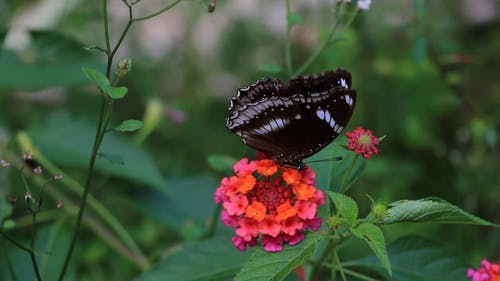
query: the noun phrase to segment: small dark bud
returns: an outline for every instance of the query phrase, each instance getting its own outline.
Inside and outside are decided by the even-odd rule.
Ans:
[[[17,201],[17,197],[15,197],[9,196],[8,198],[8,202],[11,204],[15,204]]]
[[[215,11],[216,5],[216,0],[211,0],[208,6],[208,11],[209,13],[213,13]]]
[[[1,161],[0,159],[0,166],[2,166],[4,168],[8,168],[10,165],[11,164],[7,161],[2,159]]]
[[[33,199],[31,194],[30,192],[26,192],[24,197],[26,202],[27,202],[27,203]]]
[[[36,200],[36,206],[37,212],[41,210],[40,209],[42,204],[42,199],[40,196],[40,198]]]
[[[41,167],[39,166],[37,166],[34,170],[33,168],[33,172],[40,175],[40,173],[41,175],[43,171]]]

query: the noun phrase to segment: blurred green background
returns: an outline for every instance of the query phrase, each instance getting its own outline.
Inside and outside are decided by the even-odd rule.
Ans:
[[[381,0],[373,2],[370,10],[361,12],[350,28],[341,33],[305,72],[314,73],[343,66],[353,73],[353,89],[358,91],[358,104],[347,130],[362,126],[386,137],[380,147],[382,152],[369,161],[366,173],[349,192],[368,213],[370,204],[365,194],[384,202],[438,196],[492,222],[500,223],[500,155],[499,150],[500,108],[500,2],[495,0],[472,0],[410,1]],[[212,155],[223,155],[237,159],[253,153],[224,127],[228,101],[238,87],[242,87],[265,75],[288,79],[276,66],[284,67],[285,1],[218,1],[215,13],[207,13],[208,1],[186,0],[171,10],[153,19],[134,23],[116,57],[133,58],[132,72],[120,83],[129,88],[127,98],[116,102],[112,123],[117,124],[123,119],[151,117],[151,133],[144,130],[136,134],[108,134],[101,152],[123,157],[123,166],[100,157],[92,194],[127,230],[144,253],[144,260],[154,261],[178,248],[181,242],[200,239],[214,210],[213,193],[220,179],[230,173],[213,170],[207,160]],[[0,158],[19,163],[22,146],[16,136],[23,131],[45,156],[78,182],[83,183],[101,101],[81,70],[84,65],[104,71],[104,55],[84,47],[104,46],[101,2],[96,1],[5,0],[0,5]],[[71,270],[81,280],[129,280],[141,273],[141,258],[131,258],[106,223],[89,226],[88,220],[83,229]],[[415,233],[443,242],[461,253],[476,266],[481,258],[500,259],[500,232],[491,228],[449,225],[400,225],[383,228],[389,242],[404,234]],[[334,1],[298,1],[291,1],[293,11],[301,15],[302,21],[291,29],[293,64],[295,70],[322,44],[332,25]],[[38,239],[42,254],[46,245],[54,243],[60,247],[41,257],[51,260],[66,247],[72,224],[71,210],[78,198],[62,184],[54,184],[45,192]],[[0,170],[0,205],[6,206],[8,195],[19,198],[9,219],[16,225],[7,232],[21,241],[28,239],[30,231],[29,217],[22,199],[25,191],[15,170]],[[116,42],[127,21],[127,10],[121,1],[113,0],[109,3],[111,42]],[[165,5],[164,1],[140,1],[133,10],[136,15],[146,15]],[[17,266],[29,269],[28,255],[3,242]],[[90,207],[88,216],[99,221],[103,217]],[[0,280],[9,278],[5,266],[0,264]],[[63,200],[63,209],[54,208],[58,200]],[[362,252],[354,252],[351,256],[363,256]]]

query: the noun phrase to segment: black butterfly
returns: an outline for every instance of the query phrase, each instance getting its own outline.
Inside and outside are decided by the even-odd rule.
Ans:
[[[316,153],[325,147],[339,135],[346,126],[352,115],[356,101],[356,91],[351,89],[351,74],[343,69],[316,74],[292,77],[287,85],[278,79],[263,78],[244,88],[238,89],[236,96],[231,99],[227,121],[226,128],[241,137],[243,142],[250,147],[264,153],[280,165],[302,169],[304,159]]]

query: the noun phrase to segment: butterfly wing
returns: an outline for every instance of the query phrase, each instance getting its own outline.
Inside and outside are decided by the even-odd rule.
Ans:
[[[261,79],[247,87],[239,89],[236,96],[230,101],[229,114],[226,125],[229,130],[240,136],[245,144],[255,149],[263,152],[280,164],[295,167],[301,167],[303,159],[321,150],[340,134],[352,115],[356,99],[356,92],[350,89],[351,83],[351,76],[349,72],[341,69],[334,71],[329,71],[318,74],[294,77],[290,80],[289,85],[284,84],[279,80],[268,78]]]
[[[294,116],[300,114],[301,106],[288,97],[287,87],[281,81],[268,78],[264,78],[249,86],[238,90],[236,97],[232,98],[229,107],[229,115],[227,119],[226,126],[230,131],[235,133],[240,136],[245,144],[255,149],[265,153],[273,159],[276,155],[285,154],[289,147],[298,136],[294,130],[297,126],[294,121]]]

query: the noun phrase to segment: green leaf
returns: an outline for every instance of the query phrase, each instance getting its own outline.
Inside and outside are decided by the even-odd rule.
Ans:
[[[214,198],[214,190],[220,184],[220,179],[206,176],[190,176],[192,177],[172,178],[168,178],[167,181],[172,188],[172,194],[168,196],[156,191],[143,192],[132,197],[126,202],[130,208],[135,208],[146,217],[153,218],[160,224],[168,226],[186,239],[200,238],[203,233],[206,229],[206,222],[210,220],[216,206],[211,198]],[[186,198],[189,198],[189,204],[186,204]]]
[[[427,41],[425,37],[421,36],[417,36],[414,41],[412,48],[412,53],[413,59],[416,64],[420,64],[423,62],[427,55]]]
[[[328,195],[332,200],[339,213],[346,221],[349,225],[353,225],[356,221],[358,217],[358,207],[356,202],[351,198],[343,194],[334,192],[327,191]]]
[[[232,246],[230,237],[226,236],[213,237],[212,239],[190,244],[183,245],[180,251],[164,258],[150,269],[141,275],[136,281],[148,281],[167,280],[171,281],[220,280],[229,279],[233,277],[249,258],[249,252],[240,252]]]
[[[465,273],[470,266],[462,255],[440,243],[435,242],[422,237],[412,236],[408,236],[399,238],[388,246],[388,252],[391,259],[392,273],[392,277],[389,277],[385,269],[378,261],[377,257],[374,255],[361,259],[352,261],[348,261],[343,265],[356,266],[360,266],[375,271],[386,278],[383,280],[400,281],[469,281]]]
[[[91,81],[96,85],[103,91],[106,92],[106,89],[110,87],[110,83],[107,77],[101,72],[91,68],[85,67],[83,67],[82,70],[90,81]]]
[[[124,98],[128,90],[126,87],[107,87],[105,90],[106,94],[112,98],[113,99],[119,99]]]
[[[42,280],[57,280],[58,275],[63,264],[65,256],[70,239],[70,233],[66,231],[62,226],[63,220],[54,222],[49,226],[38,229],[36,239],[34,244],[35,246],[36,257]],[[26,253],[10,243],[2,243],[2,247],[5,245],[9,254],[9,258],[18,280],[37,280],[31,262],[26,262]],[[0,280],[12,280],[9,272],[7,268],[7,262],[3,253],[0,257]],[[64,279],[66,281],[75,280],[75,275],[73,269],[72,263],[70,263],[68,273]],[[24,245],[30,245],[28,240],[23,241],[21,236],[15,236],[15,239]]]
[[[88,78],[90,80],[112,99],[119,99],[123,98],[126,94],[128,89],[125,87],[114,87],[110,86],[110,83],[107,77],[103,73],[91,68],[85,67],[82,70]]]
[[[288,26],[292,26],[298,24],[299,24],[303,21],[303,17],[298,13],[297,13],[291,12],[293,13],[288,14],[287,21],[288,19]]]
[[[96,129],[95,124],[91,123],[84,119],[75,119],[66,113],[61,112],[57,112],[48,116],[47,119],[33,125],[27,132],[35,144],[41,151],[45,155],[52,161],[59,165],[63,165],[78,168],[87,169],[90,153],[93,143]],[[122,157],[124,165],[116,165],[102,159],[98,159],[96,163],[96,170],[109,175],[150,185],[167,194],[171,192],[158,168],[152,158],[130,140],[121,134],[111,132],[106,135],[100,149],[110,155],[114,154]]]
[[[132,132],[137,130],[141,128],[142,126],[142,121],[133,119],[128,119],[130,120],[125,120],[120,123],[119,125],[114,128],[115,131],[126,132]]]
[[[344,176],[355,156],[353,152],[344,148],[334,143],[328,146],[312,157],[307,159],[305,162],[316,161],[322,161],[320,162],[315,162],[308,164],[316,172],[317,178],[316,177],[317,186],[324,189],[330,189],[338,192],[344,180]],[[365,171],[366,165],[366,160],[359,156],[346,182],[345,191],[349,190],[349,188],[361,175]],[[341,143],[347,142],[344,136],[337,138],[336,142]],[[342,157],[342,160],[338,161],[330,160],[336,157]]]
[[[31,39],[30,44],[27,48],[20,51],[15,51],[3,48],[0,48],[0,56],[1,60],[0,67],[0,85],[25,90],[36,90],[56,86],[72,86],[83,85],[87,80],[84,75],[81,75],[81,70],[83,66],[87,66],[98,69],[103,67],[103,65],[94,53],[86,51],[82,48],[83,44],[65,35],[51,31],[30,31]]]
[[[108,160],[109,162],[113,164],[124,165],[125,163],[122,157],[118,154],[99,153],[98,153],[97,152],[97,156],[104,159]]]
[[[0,229],[4,228],[3,227],[4,222],[12,213],[12,209],[13,211],[12,205],[7,202],[6,198],[1,198],[0,201]]]
[[[266,75],[277,75],[283,72],[283,68],[280,65],[272,63],[267,63],[269,64],[263,64],[258,67],[259,71]]]
[[[232,157],[225,155],[216,154],[212,154],[208,156],[207,161],[210,167],[215,170],[221,172],[225,172],[232,171],[232,167],[236,161],[237,160],[233,157]]]
[[[3,226],[1,228],[4,230],[8,230],[12,229],[16,226],[16,222],[15,221],[10,219],[6,219],[3,223]]]
[[[256,249],[249,262],[245,265],[234,279],[235,281],[256,280],[282,280],[296,268],[313,255],[318,241],[324,237],[315,233],[308,233],[302,242],[294,246],[290,246],[286,245],[281,252],[273,253],[265,252],[262,248]]]
[[[380,228],[373,224],[365,222],[361,224],[354,228],[350,228],[351,233],[357,237],[364,240],[368,245],[380,261],[389,274],[390,275],[392,274],[390,261],[389,260],[385,242],[384,236]]]
[[[431,197],[418,200],[403,200],[394,202],[389,205],[386,216],[382,218],[381,223],[390,224],[404,222],[424,222],[431,223],[454,224],[469,224],[487,226],[499,226],[471,214],[448,202],[439,198]]]

